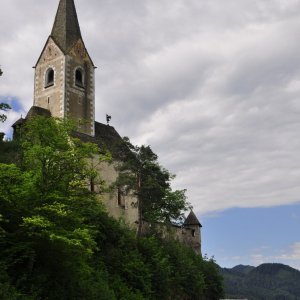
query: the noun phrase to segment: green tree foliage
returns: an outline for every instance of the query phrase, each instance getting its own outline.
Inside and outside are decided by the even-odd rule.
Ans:
[[[163,241],[153,237],[136,238],[134,233],[124,225],[109,217],[102,206],[96,198],[96,194],[90,191],[91,168],[87,162],[89,158],[98,156],[99,150],[94,144],[85,144],[71,137],[72,126],[69,122],[47,118],[38,117],[27,123],[22,136],[20,158],[16,164],[0,163],[0,299],[38,300],[43,299],[56,300],[60,299],[75,300],[95,299],[112,300],[174,299],[209,300],[219,299],[222,295],[221,282],[216,265],[212,262],[204,260],[189,249],[174,241]],[[216,291],[215,286],[221,287]]]
[[[10,108],[11,110],[11,108],[8,104],[4,103],[0,103],[0,110],[7,112]],[[6,114],[1,114],[0,117],[0,122],[5,122],[7,118]]]
[[[14,141],[9,140],[1,141],[0,139],[0,163],[7,163],[7,164],[11,163],[15,163],[19,162],[20,158],[20,145],[18,141],[16,140],[12,140]]]
[[[127,147],[126,147],[121,156],[122,162],[119,168],[119,176],[115,184],[126,193],[126,192],[133,191],[138,198],[139,214],[139,236],[141,231],[142,221],[144,219],[150,222],[160,222],[169,223],[173,220],[176,220],[183,216],[183,213],[189,209],[190,205],[186,199],[185,190],[180,190],[172,191],[171,186],[171,181],[175,176],[171,174],[159,164],[157,155],[152,150],[149,146],[133,146],[130,142],[128,138],[124,138],[124,142]],[[126,151],[128,149],[131,151]]]
[[[101,213],[103,209],[96,201],[93,194],[86,187],[86,180],[88,174],[85,164],[86,157],[92,152],[96,153],[98,148],[94,145],[82,143],[78,140],[70,138],[72,127],[69,123],[49,118],[37,117],[27,124],[24,133],[22,142],[22,159],[19,166],[2,164],[0,168],[1,231],[4,238],[1,241],[1,256],[5,268],[9,274],[17,273],[16,288],[25,292],[42,297],[46,297],[41,290],[35,288],[42,285],[44,290],[51,291],[53,299],[74,299],[72,293],[76,294],[85,289],[81,284],[90,279],[92,270],[88,263],[96,245],[93,238],[95,231],[94,226],[88,221],[94,214]],[[62,295],[65,286],[69,295]],[[59,290],[59,297],[52,294]],[[84,291],[87,295],[90,291]]]

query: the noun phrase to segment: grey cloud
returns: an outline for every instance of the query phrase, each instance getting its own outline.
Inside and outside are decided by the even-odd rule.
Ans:
[[[107,112],[113,115],[112,123],[120,133],[131,137],[134,142],[151,144],[165,166],[178,175],[173,186],[188,189],[190,200],[198,211],[205,212],[237,206],[268,206],[295,202],[299,200],[300,163],[298,157],[300,142],[300,121],[299,40],[300,27],[299,16],[300,1],[266,0],[230,0],[226,1],[182,0],[139,1],[135,0],[76,0],[83,38],[90,54],[98,68],[96,72],[96,118],[103,123]],[[25,109],[32,105],[33,85],[33,67],[51,30],[58,1],[3,0],[1,11],[0,42],[0,59],[6,75],[1,78],[0,95],[12,95],[20,98]],[[9,121],[12,122],[19,116],[11,112]]]

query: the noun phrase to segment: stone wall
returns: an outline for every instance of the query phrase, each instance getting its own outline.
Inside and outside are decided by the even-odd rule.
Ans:
[[[201,255],[201,230],[200,226],[194,225],[187,226],[167,225],[162,223],[158,223],[152,224],[147,222],[143,222],[142,232],[146,235],[152,232],[159,235],[165,239],[174,239],[187,246],[193,249],[197,254]]]
[[[78,129],[79,131],[93,136],[94,135],[95,103],[94,67],[88,56],[82,41],[80,39],[72,49],[69,55],[66,56],[66,99],[65,97],[66,108],[65,115],[81,122],[80,123]],[[77,85],[75,78],[76,70],[80,70],[83,78],[83,86]]]
[[[50,110],[53,117],[70,117],[78,122],[78,131],[93,136],[95,132],[94,128],[95,108],[95,90],[94,67],[86,51],[83,43],[80,38],[71,50],[69,54],[65,55],[50,37],[47,42],[35,68],[35,79],[34,106],[38,106]],[[54,80],[52,85],[46,85],[47,71],[52,68],[54,72]],[[82,86],[76,84],[75,75],[77,69],[81,71],[83,79]]]
[[[104,193],[99,193],[98,199],[102,201],[106,208],[109,215],[117,219],[122,219],[126,223],[133,229],[137,229],[138,215],[138,207],[137,198],[135,195],[129,194],[125,195],[125,194],[120,195],[117,188],[112,190]],[[98,180],[103,180],[107,189],[117,178],[118,174],[116,169],[117,163],[112,163],[102,162],[96,166],[99,176]],[[96,192],[100,192],[99,190],[99,186],[96,185],[95,190]],[[122,197],[122,199],[119,198]]]
[[[35,77],[34,100],[34,106],[41,107],[50,110],[53,117],[58,117],[63,118],[65,105],[64,101],[65,81],[65,56],[51,38],[49,38],[36,66],[35,71]],[[54,81],[53,85],[46,87],[46,73],[49,68],[52,68],[54,71]]]

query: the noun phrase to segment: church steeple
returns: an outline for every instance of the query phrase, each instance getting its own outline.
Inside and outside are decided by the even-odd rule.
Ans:
[[[81,36],[81,33],[76,11],[74,0],[59,0],[59,4],[51,34],[48,39],[35,67],[35,82],[34,105],[49,110],[52,116],[62,118],[70,118],[74,120],[78,123],[78,131],[90,135],[94,135],[95,100],[94,65],[87,51]]]
[[[53,27],[52,29],[51,36],[53,39],[64,53],[67,54],[68,52],[81,37],[81,33],[76,10],[74,0],[60,0]]]

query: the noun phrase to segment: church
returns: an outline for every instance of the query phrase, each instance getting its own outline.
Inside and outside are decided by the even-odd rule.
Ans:
[[[95,121],[95,66],[87,50],[83,41],[76,11],[74,0],[60,0],[52,30],[39,57],[35,66],[34,87],[34,96],[33,105],[25,118],[20,119],[12,125],[15,136],[22,125],[29,119],[37,115],[49,116],[60,118],[70,118],[76,121],[77,129],[75,135],[83,141],[94,143],[101,147],[105,147],[113,153],[114,146],[120,142],[121,138],[117,131],[112,126]],[[115,218],[124,220],[132,228],[137,228],[138,220],[138,211],[137,198],[132,194],[124,194],[117,190],[112,193],[106,193],[99,196],[99,200],[103,202],[109,214]],[[175,238],[193,248],[195,252],[201,254],[201,225],[195,214],[191,211],[182,226],[173,226],[172,230]],[[118,173],[116,166],[119,163],[115,161],[111,164],[105,162],[99,163],[96,167],[103,181],[109,186],[117,179]],[[146,231],[150,225],[145,222],[143,227]],[[97,193],[97,186],[93,187]]]

